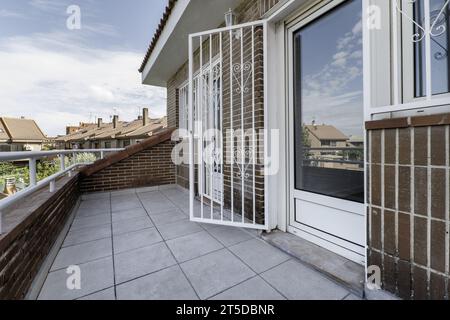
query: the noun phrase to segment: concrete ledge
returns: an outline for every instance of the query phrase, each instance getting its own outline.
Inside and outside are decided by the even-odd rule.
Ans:
[[[269,243],[293,256],[314,269],[324,274],[338,283],[343,285],[360,298],[364,298],[364,290],[365,268],[358,264],[329,251],[303,239],[291,234],[279,231],[275,231],[270,233],[262,233],[261,237]]]

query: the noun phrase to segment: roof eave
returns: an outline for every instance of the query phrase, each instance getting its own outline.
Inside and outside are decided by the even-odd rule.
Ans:
[[[188,59],[188,44],[189,34],[216,28],[223,23],[225,13],[230,8],[235,8],[240,4],[241,0],[210,0],[206,2],[203,0],[177,0],[167,20],[164,28],[160,33],[159,37],[150,54],[147,56],[141,69],[142,73],[142,84],[165,87],[169,80]]]

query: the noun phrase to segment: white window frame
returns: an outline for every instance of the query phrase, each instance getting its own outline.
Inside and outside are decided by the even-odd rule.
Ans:
[[[413,33],[413,24],[408,19],[398,15],[399,24],[403,33],[400,40],[402,50],[401,54],[402,80],[402,102],[415,102],[426,101],[426,97],[415,97],[415,71],[414,48],[414,44],[411,40],[411,36]],[[414,17],[413,7],[414,3],[403,1],[403,5],[402,10],[407,13],[410,17]],[[450,90],[449,92],[440,94],[432,94],[432,99],[441,99],[450,98]]]
[[[426,54],[426,96],[421,98],[414,98],[414,58],[410,49],[414,44],[411,39],[412,31],[411,23],[397,9],[395,0],[363,0],[364,12],[369,12],[369,6],[378,5],[381,9],[382,18],[389,15],[389,19],[382,19],[382,30],[369,30],[365,26],[363,39],[364,49],[364,64],[366,116],[367,121],[399,115],[409,115],[419,112],[426,114],[439,113],[450,108],[450,93],[436,95],[432,94],[431,68],[430,54]],[[431,25],[429,13],[429,0],[424,0],[425,4],[426,25]],[[430,49],[430,36],[428,32],[423,40],[427,49]],[[404,7],[406,13],[412,16],[412,4],[410,8]],[[397,0],[405,5],[406,0]]]
[[[189,84],[186,80],[178,89],[178,104],[179,120],[180,138],[184,138],[188,137],[189,109],[188,92],[189,88]]]

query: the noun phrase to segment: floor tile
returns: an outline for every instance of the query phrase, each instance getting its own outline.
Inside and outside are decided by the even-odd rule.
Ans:
[[[137,195],[140,200],[144,202],[153,201],[163,201],[167,199],[162,193],[157,190],[156,191],[146,192],[140,193]]]
[[[156,228],[149,228],[151,229],[146,229],[118,235],[113,237],[114,243],[114,253],[116,254],[135,249],[148,246],[163,241],[163,240]]]
[[[114,288],[109,288],[98,292],[94,293],[90,295],[77,299],[79,300],[83,300],[106,301],[110,301],[115,300],[115,293]]]
[[[153,224],[148,216],[144,216],[146,217],[133,218],[119,221],[113,222],[113,235],[117,235],[130,232],[137,231],[153,227]]]
[[[102,259],[79,265],[81,273],[80,275],[81,285],[81,290],[71,290],[67,288],[67,280],[70,275],[66,273],[65,269],[49,273],[40,294],[38,299],[43,300],[71,300],[91,294],[113,286],[114,285],[113,266],[112,257]]]
[[[53,264],[50,271],[53,271],[59,269],[65,268],[71,265],[78,265],[90,261],[110,256],[112,256],[112,247],[111,240],[112,239],[108,238],[85,243],[78,245],[62,248],[57,255]]]
[[[177,209],[175,209],[170,211],[154,215],[150,215],[153,222],[156,226],[159,226],[176,222],[182,220],[186,220],[187,216]]]
[[[93,227],[98,226],[109,224],[111,223],[111,214],[107,213],[109,214],[94,215],[96,216],[88,217],[84,217],[80,218],[76,217],[73,222],[71,227],[71,231],[73,231],[89,227]]]
[[[177,208],[170,200],[166,199],[161,201],[143,200],[142,202],[145,208],[149,213],[151,215],[153,215],[170,211],[177,209]]]
[[[64,247],[80,244],[91,241],[98,240],[106,238],[111,238],[111,224],[106,224],[108,225],[103,225],[99,226],[89,227],[73,231],[70,231],[67,235],[63,244],[63,248]]]
[[[211,300],[267,300],[265,301],[274,300],[286,300],[282,295],[269,285],[261,278],[259,276],[248,280],[211,298]]]
[[[177,222],[157,227],[161,234],[164,239],[167,240],[174,239],[183,236],[199,232],[204,230],[199,225],[188,220],[183,220]]]
[[[142,208],[142,205],[138,198],[132,200],[128,200],[114,201],[112,199],[111,206],[113,214],[115,212],[116,212],[134,209],[138,208]]]
[[[251,239],[253,240],[246,241],[231,247],[230,246],[230,250],[242,260],[256,272],[259,273],[263,272],[280,264],[290,259],[290,256],[289,256],[280,250],[268,244],[260,239]]]
[[[132,209],[114,212],[112,214],[112,219],[113,223],[114,223],[130,219],[143,218],[148,217],[147,213],[146,212],[143,208],[136,208]]]
[[[115,255],[115,262],[116,282],[119,284],[163,269],[175,265],[176,262],[165,243],[161,243],[154,245],[134,250]]]
[[[183,270],[201,299],[206,299],[234,286],[254,276],[256,274],[246,266],[226,249],[221,250],[181,264]]]
[[[168,246],[174,255],[178,262],[182,262],[193,259],[206,254],[223,248],[223,245],[221,244],[205,231],[203,232],[195,233],[190,235],[167,241]]]
[[[230,246],[253,238],[253,236],[245,232],[240,228],[231,227],[227,226],[217,226],[219,227],[207,229],[209,233],[223,244],[226,246]]]
[[[136,190],[131,188],[131,189],[120,190],[116,191],[112,191],[111,193],[111,197],[115,197],[125,195],[134,195],[136,194]]]
[[[109,209],[110,207],[110,199],[108,198],[104,198],[106,199],[95,199],[85,200],[81,201],[79,208],[82,209],[87,209],[98,208]]]
[[[91,193],[83,194],[81,198],[82,198],[83,201],[88,200],[92,200],[106,199],[110,199],[110,192],[97,192],[95,193]]]
[[[104,214],[110,214],[110,209],[95,208],[93,209],[80,209],[77,211],[76,218],[82,218],[91,217]]]
[[[325,277],[319,273],[312,270],[294,260],[289,260],[281,265],[266,272],[260,275],[269,283],[286,297],[291,300],[340,300],[348,295],[348,291]]]
[[[363,299],[353,294],[349,294],[344,300],[361,300]]]
[[[198,298],[193,289],[180,269],[177,265],[152,274],[124,284],[117,286],[117,296],[119,300],[197,300]]]

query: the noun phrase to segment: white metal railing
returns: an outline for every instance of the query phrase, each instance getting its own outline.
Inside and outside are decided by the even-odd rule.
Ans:
[[[0,152],[0,162],[17,161],[28,161],[29,165],[29,186],[18,192],[0,201],[0,236],[2,233],[2,223],[3,211],[14,204],[32,194],[43,187],[48,186],[51,193],[55,192],[56,188],[56,180],[61,177],[67,175],[71,176],[73,172],[77,167],[91,164],[93,162],[77,162],[76,155],[79,154],[99,154],[100,158],[104,158],[106,153],[111,153],[125,150],[123,149],[87,149],[85,150],[58,150],[50,151],[28,152]],[[40,181],[37,181],[37,160],[51,157],[59,157],[60,161],[60,171]],[[72,163],[66,168],[65,160],[67,156],[72,156]]]

